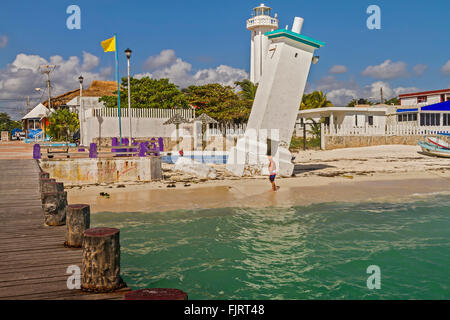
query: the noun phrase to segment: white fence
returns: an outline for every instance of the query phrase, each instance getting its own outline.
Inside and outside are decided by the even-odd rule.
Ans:
[[[131,114],[132,118],[147,118],[164,119],[168,119],[178,113],[186,119],[190,120],[195,118],[195,110],[189,109],[162,109],[140,108],[131,108]],[[118,108],[94,108],[91,110],[87,110],[88,114],[90,111],[93,117],[119,117]],[[128,117],[128,108],[121,108],[121,117]]]
[[[424,126],[410,125],[396,124],[394,125],[388,125],[380,127],[374,126],[356,127],[352,126],[336,125],[335,126],[323,125],[323,134],[326,136],[354,136],[358,135],[361,136],[384,135],[400,136],[411,135],[430,135],[440,133],[450,133],[450,126]]]
[[[214,124],[210,125],[211,127],[206,130],[206,135],[209,136],[224,136],[222,135],[231,136],[243,136],[245,132],[246,128],[246,124],[245,123],[241,123],[239,124]]]

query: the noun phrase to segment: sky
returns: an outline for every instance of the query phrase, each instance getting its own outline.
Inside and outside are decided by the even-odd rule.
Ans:
[[[275,0],[265,1],[231,0],[224,1],[210,0],[171,1],[137,0],[98,0],[82,1],[48,0],[34,1],[16,0],[2,2],[0,13],[0,112],[8,112],[17,120],[26,109],[26,97],[30,96],[33,106],[45,99],[46,90],[36,91],[36,87],[45,88],[45,77],[39,73],[38,65],[49,63],[59,66],[51,74],[53,96],[78,88],[78,78],[81,73],[85,79],[85,88],[93,80],[115,80],[114,53],[104,53],[99,43],[117,32],[120,76],[126,76],[126,59],[123,52],[128,47],[133,50],[131,61],[131,75],[139,77],[168,78],[181,88],[189,85],[218,82],[227,85],[249,77],[250,53],[250,31],[246,29],[246,19],[251,17],[252,9],[262,2],[273,8],[271,14],[278,13],[279,28],[291,27],[295,16],[304,17],[302,34],[325,42],[325,46],[315,53],[320,56],[319,63],[311,66],[306,91],[322,90],[335,105],[345,105],[353,98],[379,99],[379,88],[383,87],[385,99],[406,92],[450,88],[450,0],[314,0]],[[70,4],[80,7],[81,29],[68,30],[66,23],[71,14],[66,12]],[[366,22],[371,15],[366,12],[369,5],[378,5],[381,13],[381,28],[370,30]]]

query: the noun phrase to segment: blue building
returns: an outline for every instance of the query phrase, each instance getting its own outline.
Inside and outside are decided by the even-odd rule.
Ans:
[[[423,106],[413,107],[399,107],[396,112],[397,118],[397,123],[408,123],[416,125],[425,126],[450,126],[450,101],[446,101],[438,103]]]

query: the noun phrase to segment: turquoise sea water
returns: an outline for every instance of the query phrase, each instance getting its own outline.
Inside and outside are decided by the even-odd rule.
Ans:
[[[189,299],[450,299],[450,195],[436,195],[404,203],[330,203],[288,208],[239,209],[235,208],[196,210],[185,210],[162,213],[101,213],[92,215],[91,226],[105,226],[121,228],[121,274],[132,289],[159,287],[177,288],[189,293]],[[368,290],[366,283],[368,276],[366,270],[369,265],[378,265],[381,271],[381,290]]]

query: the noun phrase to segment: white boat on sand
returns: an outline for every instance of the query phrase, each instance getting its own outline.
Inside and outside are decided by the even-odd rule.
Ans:
[[[439,135],[435,137],[427,137],[428,142],[432,143],[432,144],[445,149],[450,149],[450,143],[448,142],[446,137],[441,135]]]
[[[442,148],[434,144],[428,142],[420,141],[418,143],[422,150],[422,153],[426,155],[440,157],[450,158],[450,149],[444,148]]]

